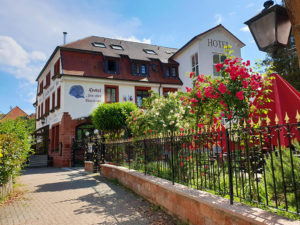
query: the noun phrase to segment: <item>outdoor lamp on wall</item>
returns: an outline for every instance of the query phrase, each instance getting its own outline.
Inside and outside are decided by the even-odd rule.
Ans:
[[[46,121],[45,117],[44,119],[43,117],[41,120],[42,125],[44,125]]]
[[[95,129],[94,132],[95,135],[98,135],[99,133],[98,129]]]
[[[89,135],[89,132],[87,130],[85,133],[86,137],[90,136]]]
[[[291,32],[291,24],[286,8],[279,5],[272,5],[275,3],[272,1],[266,1],[264,4],[264,9],[260,13],[244,23],[249,27],[251,33],[254,38],[259,50],[266,52],[271,51],[275,48],[281,46],[285,46],[288,44]]]

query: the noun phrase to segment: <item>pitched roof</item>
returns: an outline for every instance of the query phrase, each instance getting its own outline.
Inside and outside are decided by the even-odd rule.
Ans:
[[[17,106],[15,107],[9,111],[6,115],[2,117],[0,121],[4,121],[9,119],[13,120],[18,118],[21,117],[27,117],[28,115],[21,109]]]
[[[208,33],[209,33],[219,28],[222,28],[223,29],[230,35],[235,39],[244,47],[246,45],[234,35],[221,24],[218,25],[204,32],[199,34],[194,37],[183,46],[170,57],[172,59],[181,52],[194,41]]]
[[[171,48],[144,43],[115,39],[93,36],[91,36],[86,38],[60,46],[60,47],[65,48],[70,48],[74,49],[91,51],[100,52],[105,56],[112,57],[118,57],[118,58],[122,55],[127,55],[131,59],[136,60],[149,61],[152,59],[157,59],[164,63],[168,63],[169,58],[178,50],[175,48]],[[111,45],[118,45],[122,46],[123,50],[116,50],[111,47]],[[105,46],[105,48],[97,47],[92,44],[94,43],[103,43]],[[157,54],[147,54],[144,49],[152,50]]]

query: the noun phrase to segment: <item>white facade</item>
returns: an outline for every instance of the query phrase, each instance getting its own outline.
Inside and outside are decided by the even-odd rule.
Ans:
[[[213,54],[224,54],[224,45],[231,45],[234,52],[232,55],[236,57],[241,57],[241,49],[244,45],[239,41],[235,37],[222,27],[218,27],[198,37],[194,40],[177,54],[172,58],[179,63],[179,76],[183,83],[182,91],[186,91],[185,87],[192,87],[192,82],[189,77],[189,73],[192,72],[192,55],[198,53],[199,74],[209,75],[213,75]]]

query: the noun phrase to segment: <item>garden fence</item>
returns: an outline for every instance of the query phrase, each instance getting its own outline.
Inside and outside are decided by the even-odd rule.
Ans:
[[[231,204],[235,201],[247,202],[252,204],[257,204],[294,213],[299,215],[300,199],[300,147],[298,142],[300,134],[300,123],[271,126],[251,127],[231,129],[225,129],[221,131],[214,131],[210,129],[202,129],[196,133],[181,133],[174,135],[169,134],[131,140],[123,140],[111,142],[105,142],[98,139],[93,139],[98,147],[94,149],[96,153],[95,162],[110,163],[122,166],[142,172],[146,175],[151,175],[159,177],[197,189],[207,191],[230,199]]]

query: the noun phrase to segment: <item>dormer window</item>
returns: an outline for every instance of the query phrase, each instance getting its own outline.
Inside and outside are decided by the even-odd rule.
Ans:
[[[113,45],[110,45],[112,49],[119,50],[124,50],[122,46],[118,45],[117,45],[111,44]]]
[[[149,66],[147,64],[141,63],[137,63],[135,62],[131,64],[131,71],[133,75],[140,76],[148,76],[149,74]]]
[[[143,49],[145,53],[154,55],[158,55],[157,54],[154,50],[147,49]]]
[[[105,44],[104,43],[96,42],[91,43],[93,44],[93,46],[102,48],[106,48]]]
[[[177,68],[174,66],[165,66],[164,69],[164,73],[165,77],[177,77]]]
[[[119,74],[120,72],[119,66],[119,62],[115,60],[105,60],[104,63],[104,69],[105,73],[114,74]]]

